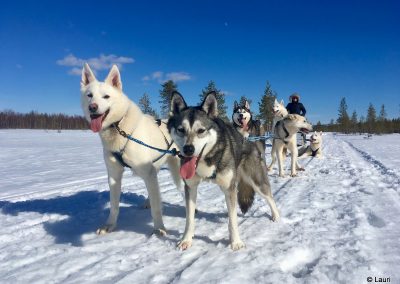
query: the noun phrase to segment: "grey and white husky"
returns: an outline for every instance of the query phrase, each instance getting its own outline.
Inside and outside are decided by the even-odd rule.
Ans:
[[[120,74],[116,65],[113,66],[104,82],[98,82],[89,65],[85,64],[82,71],[81,88],[81,102],[83,111],[92,131],[99,133],[103,147],[103,154],[108,174],[108,181],[110,189],[110,213],[106,224],[97,230],[97,234],[105,234],[115,229],[119,212],[119,203],[121,191],[121,181],[124,167],[130,167],[134,173],[144,179],[148,191],[155,234],[166,235],[166,230],[162,219],[161,200],[157,176],[157,172],[164,163],[168,163],[174,180],[179,188],[181,181],[179,174],[179,158],[167,155],[162,155],[158,152],[149,148],[131,141],[119,134],[121,130],[134,137],[139,139],[149,145],[163,149],[174,147],[165,124],[157,125],[153,117],[143,114],[139,107],[130,100],[122,91],[122,84]]]
[[[194,217],[195,213],[197,193],[197,187],[202,180],[208,180],[218,184],[225,195],[228,210],[229,222],[230,245],[233,250],[237,250],[245,246],[239,236],[237,221],[236,199],[238,198],[239,203],[243,211],[247,210],[253,201],[254,191],[258,192],[268,203],[272,212],[272,220],[276,220],[280,217],[272,195],[264,162],[257,147],[252,142],[245,142],[243,137],[230,123],[226,123],[218,117],[217,101],[213,92],[208,94],[199,107],[188,107],[180,93],[174,92],[171,99],[170,117],[168,121],[168,129],[179,149],[182,156],[180,173],[185,182],[186,218],[186,225],[184,234],[177,246],[183,250],[187,249],[192,245],[195,223]],[[249,184],[245,191],[240,187],[241,183]],[[236,190],[238,184],[238,196]]]
[[[254,120],[251,112],[249,103],[246,99],[243,104],[239,104],[235,100],[234,105],[232,117],[233,125],[237,131],[238,131],[246,138],[250,136],[260,136],[265,134],[264,128],[259,120]],[[265,154],[265,140],[259,140],[255,142],[259,148],[264,158]]]

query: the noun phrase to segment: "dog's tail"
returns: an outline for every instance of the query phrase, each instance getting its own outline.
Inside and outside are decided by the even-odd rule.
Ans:
[[[255,193],[253,188],[252,187],[241,180],[240,180],[238,184],[238,202],[241,210],[244,215],[252,205],[254,200]]]

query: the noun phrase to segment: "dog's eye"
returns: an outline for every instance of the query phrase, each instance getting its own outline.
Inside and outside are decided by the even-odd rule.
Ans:
[[[111,97],[108,95],[104,95],[103,98],[105,99],[109,99]]]
[[[93,96],[93,95],[94,94],[90,93],[86,95],[90,98],[94,97]]]
[[[198,129],[197,132],[197,134],[203,134],[206,130],[202,128],[203,129]]]
[[[185,131],[183,127],[178,127],[180,128],[177,128],[178,133],[183,134]]]

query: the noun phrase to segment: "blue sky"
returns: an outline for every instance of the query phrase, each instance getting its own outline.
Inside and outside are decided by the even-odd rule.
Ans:
[[[390,118],[400,116],[400,1],[8,1],[3,3],[0,12],[0,109],[11,109],[21,112],[35,111],[55,113],[81,114],[79,95],[80,70],[82,61],[88,61],[96,65],[98,79],[104,79],[111,63],[120,63],[125,94],[135,101],[146,92],[151,96],[153,107],[158,108],[158,92],[161,82],[169,78],[176,79],[180,91],[190,104],[197,104],[200,91],[211,79],[227,94],[226,99],[230,114],[234,100],[245,94],[253,100],[252,108],[258,109],[256,102],[260,100],[267,80],[285,103],[292,92],[299,92],[312,122],[329,122],[331,118],[336,119],[340,98],[346,97],[350,113],[355,109],[359,115],[365,115],[370,101],[378,110],[383,103]]]

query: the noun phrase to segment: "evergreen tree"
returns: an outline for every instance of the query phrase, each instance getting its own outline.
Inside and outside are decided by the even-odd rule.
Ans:
[[[384,104],[382,104],[378,120],[381,121],[382,121],[386,120],[387,114],[385,110],[385,108]]]
[[[161,112],[160,110],[161,116],[161,118],[165,118],[168,117],[170,104],[171,96],[173,91],[177,91],[178,85],[171,80],[167,81],[161,85],[163,89],[159,90],[160,98],[159,102],[160,104]]]
[[[353,111],[350,121],[351,127],[353,132],[356,132],[357,130],[358,121],[358,117],[356,111]]]
[[[245,101],[247,101],[251,107],[252,100],[248,98],[245,96],[241,96],[239,103],[239,105],[243,106],[245,105]]]
[[[370,103],[367,111],[366,126],[367,129],[366,129],[368,133],[372,133],[376,131],[376,111],[372,103]]]
[[[356,111],[353,111],[351,118],[351,122],[353,125],[357,124],[358,120],[358,117]]]
[[[155,117],[156,118],[158,118],[158,116],[156,112],[151,106],[151,104],[149,96],[147,93],[144,93],[142,97],[139,100],[138,104],[140,108],[143,112],[143,113],[151,115]]]
[[[370,103],[367,111],[367,120],[366,118],[367,123],[375,123],[376,121],[376,111],[373,105],[371,104],[373,103]]]
[[[262,95],[261,101],[257,104],[259,104],[259,113],[258,118],[264,121],[265,128],[267,131],[271,131],[272,127],[273,117],[273,108],[274,100],[276,99],[277,93],[272,91],[271,84],[267,81],[263,97]]]
[[[225,95],[221,90],[217,89],[215,82],[211,80],[208,84],[202,91],[203,92],[199,95],[201,100],[202,101],[203,101],[208,93],[213,91],[216,95],[217,104],[219,117],[225,121],[229,121],[229,120],[227,116],[227,107],[225,104]]]
[[[338,109],[339,115],[337,121],[337,122],[340,126],[340,128],[339,130],[344,132],[347,133],[349,132],[350,120],[347,110],[347,104],[345,98],[343,97],[340,102],[339,111]]]

